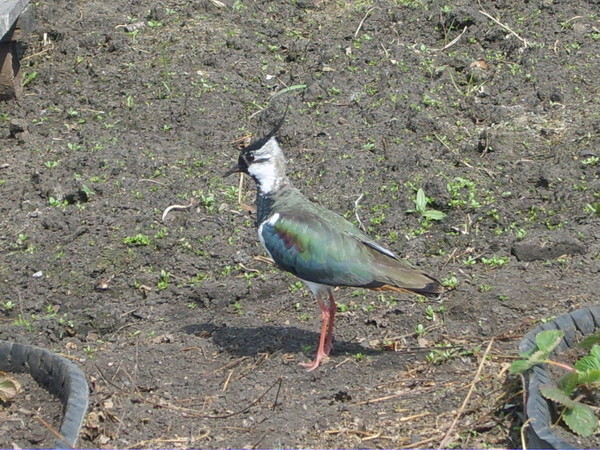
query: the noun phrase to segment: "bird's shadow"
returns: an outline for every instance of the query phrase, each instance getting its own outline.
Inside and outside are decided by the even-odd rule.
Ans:
[[[290,326],[283,327],[277,326],[235,327],[210,323],[189,324],[181,329],[184,333],[197,336],[211,337],[214,344],[233,355],[242,356],[255,356],[260,353],[280,351],[284,353],[294,353],[307,352],[311,354],[315,352],[319,338],[319,334]],[[377,355],[383,352],[371,348],[365,347],[356,342],[334,339],[334,348],[330,356],[360,353],[366,355]]]

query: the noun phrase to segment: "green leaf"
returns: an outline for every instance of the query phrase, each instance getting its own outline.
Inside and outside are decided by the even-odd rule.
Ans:
[[[512,363],[509,369],[509,373],[512,374],[522,373],[530,369],[535,363],[534,363],[529,360],[517,360]]]
[[[575,363],[575,367],[578,371],[583,372],[591,371],[596,370],[600,370],[600,360],[594,356],[585,356]]]
[[[307,85],[305,84],[300,84],[298,85],[293,85],[285,88],[279,91],[272,95],[272,99],[273,99],[290,91],[295,90],[301,90],[306,89]]]
[[[582,342],[579,343],[579,347],[586,349],[590,348],[596,344],[600,344],[600,331],[598,331],[583,339]]]
[[[582,436],[589,436],[593,435],[598,427],[598,420],[594,412],[589,406],[579,403],[573,408],[567,410],[563,416],[563,420],[572,431]]]
[[[419,188],[417,192],[415,204],[418,211],[422,213],[425,212],[426,206],[427,205],[425,193],[424,193],[423,189]]]
[[[538,349],[548,355],[558,346],[564,335],[562,331],[558,330],[545,330],[537,334],[535,338]]]
[[[441,220],[446,217],[446,214],[440,211],[434,210],[427,210],[422,213],[422,215],[426,218],[428,218],[432,220]]]
[[[544,363],[548,358],[548,353],[541,350],[538,350],[529,355],[528,360],[532,362],[533,364]]]
[[[573,400],[567,395],[559,388],[553,385],[547,384],[540,386],[540,391],[543,397],[549,400],[551,400],[564,406],[568,408],[573,408],[580,404]]]
[[[592,387],[600,385],[600,370],[591,370],[579,373],[577,379],[579,385],[586,385]]]
[[[590,356],[592,356],[596,358],[596,359],[600,361],[600,345],[595,345],[591,348],[590,352]]]
[[[537,348],[532,348],[528,350],[529,351],[519,353],[519,356],[524,359],[527,359],[530,358],[537,350],[538,352]]]
[[[559,381],[559,387],[565,394],[570,396],[574,391],[580,383],[580,374],[574,371],[568,373],[561,377]]]

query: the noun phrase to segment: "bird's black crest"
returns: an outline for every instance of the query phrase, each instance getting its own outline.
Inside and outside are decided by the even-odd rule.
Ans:
[[[283,124],[287,114],[289,107],[289,101],[282,117],[270,132],[264,137],[260,139],[253,142],[243,149],[244,153],[259,149],[263,147],[270,139],[278,133]]]

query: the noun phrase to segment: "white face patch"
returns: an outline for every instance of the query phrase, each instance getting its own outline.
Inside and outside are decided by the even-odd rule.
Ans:
[[[269,158],[260,162],[252,163],[248,169],[248,173],[256,180],[259,185],[261,192],[268,193],[272,191],[275,186],[277,181],[281,175],[277,173],[277,169],[272,157]]]
[[[249,164],[248,170],[248,174],[254,178],[258,184],[260,190],[263,194],[267,194],[276,189],[281,181],[285,179],[285,165],[282,151],[274,136],[259,149],[254,152],[255,160]]]

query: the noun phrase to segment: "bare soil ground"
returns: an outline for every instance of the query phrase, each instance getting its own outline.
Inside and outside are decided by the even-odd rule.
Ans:
[[[0,104],[0,339],[41,346],[72,358],[88,374],[92,404],[80,443],[83,447],[298,448],[520,447],[520,382],[504,371],[516,354],[518,338],[542,320],[597,302],[600,261],[600,82],[599,1],[421,1],[258,1],[160,0],[37,1],[37,29],[29,37],[23,62],[27,93],[20,101]],[[310,198],[362,224],[381,242],[454,289],[438,301],[348,289],[337,292],[341,310],[331,360],[310,374],[297,365],[313,357],[321,320],[315,302],[293,277],[268,264],[253,227],[253,215],[238,204],[238,179],[220,176],[236,158],[241,141],[269,130],[289,100],[291,106],[281,136],[292,180]],[[32,415],[47,398],[26,393],[9,405],[0,405],[0,418],[30,421],[0,433],[0,447],[47,447],[55,438]],[[432,200],[428,207],[446,213],[442,221],[428,221],[412,211],[419,187]],[[253,203],[253,185],[246,179],[241,192],[243,203]],[[166,207],[176,204],[192,206],[160,218]]]

